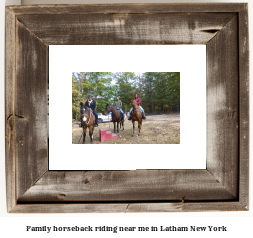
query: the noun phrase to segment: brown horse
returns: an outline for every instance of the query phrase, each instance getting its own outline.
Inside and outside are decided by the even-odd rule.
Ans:
[[[116,123],[117,121],[117,134],[119,134],[119,123],[120,125],[120,129],[122,124],[122,126],[124,131],[124,117],[123,120],[120,112],[120,110],[116,109],[116,108],[109,104],[106,104],[105,113],[106,116],[109,112],[112,112],[112,121],[114,125],[114,133],[116,133],[115,131],[116,129]]]
[[[95,116],[90,108],[89,109],[87,104],[84,105],[81,101],[80,105],[81,107],[81,121],[83,129],[83,144],[85,143],[86,131],[87,128],[89,128],[90,143],[93,144],[93,134],[95,122]]]
[[[133,109],[131,113],[131,117],[133,125],[133,134],[132,136],[136,135],[135,134],[135,121],[138,121],[138,126],[139,132],[138,136],[141,136],[140,131],[141,131],[142,123],[142,113],[138,106],[137,102],[134,100],[129,101],[131,102]]]

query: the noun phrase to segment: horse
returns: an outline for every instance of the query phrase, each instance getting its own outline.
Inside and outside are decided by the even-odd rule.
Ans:
[[[89,128],[90,144],[93,144],[93,134],[95,122],[95,115],[93,114],[91,109],[89,108],[88,107],[87,102],[85,105],[81,102],[80,104],[81,108],[81,122],[83,129],[83,144],[85,143],[86,131],[87,128]]]
[[[138,106],[137,102],[134,100],[130,100],[130,101],[132,105],[133,109],[131,113],[131,117],[133,125],[133,136],[132,134],[133,138],[135,134],[135,121],[138,121],[138,126],[139,132],[138,136],[141,136],[140,131],[141,131],[142,123],[142,113]]]
[[[122,124],[123,130],[124,132],[124,118],[122,119],[120,110],[117,109],[113,106],[109,104],[106,104],[105,113],[106,116],[109,112],[112,112],[112,121],[114,125],[114,132],[115,134],[116,126],[116,121],[117,123],[117,134],[119,134],[119,123],[120,125],[120,129]]]

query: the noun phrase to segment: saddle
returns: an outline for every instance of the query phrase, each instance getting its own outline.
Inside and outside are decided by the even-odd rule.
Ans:
[[[89,113],[91,113],[91,115],[94,115],[92,110],[89,108],[88,109]]]
[[[133,108],[132,112],[135,113],[141,112],[140,107],[139,109],[139,105],[138,108]]]
[[[121,115],[121,117],[124,121],[124,118],[122,114],[121,113],[120,109],[116,108],[116,110],[119,110]],[[113,116],[113,113],[112,114]]]

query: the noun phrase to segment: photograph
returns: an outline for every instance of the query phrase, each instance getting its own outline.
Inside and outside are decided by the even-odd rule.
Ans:
[[[64,236],[72,235],[65,228],[72,227],[75,234],[82,236],[86,234],[77,233],[76,227],[85,227],[104,232],[104,227],[113,227],[129,232],[131,226],[147,236],[156,231],[161,235],[167,235],[166,231],[173,231],[169,227],[189,227],[189,232],[215,231],[206,235],[228,236],[237,234],[250,229],[248,217],[253,218],[250,206],[252,200],[250,154],[250,129],[249,26],[248,3],[189,3],[83,4],[65,4],[61,5],[49,4],[5,7],[4,48],[5,58],[2,64],[5,70],[4,93],[4,141],[5,159],[2,166],[5,211],[10,216],[40,216],[46,218],[46,222],[24,220],[7,225],[3,223],[6,231],[24,231],[26,236],[33,236],[32,228],[51,231]],[[78,220],[54,219],[67,214],[84,218]],[[159,219],[144,220],[139,217],[155,214]],[[129,220],[124,220],[107,218],[120,216]],[[239,216],[242,226],[236,226]],[[96,214],[104,219],[97,219]],[[99,233],[88,233],[95,236]],[[52,215],[52,221],[47,218]],[[176,228],[175,232],[182,231]]]
[[[158,45],[98,45],[52,45],[48,48],[50,52],[49,79],[49,166],[50,170],[126,170],[149,169],[206,169],[206,163],[206,45],[168,45],[164,46]],[[121,160],[109,155],[105,161],[98,152],[118,150],[121,155]],[[119,52],[125,56],[119,59],[109,52]],[[98,57],[92,52],[99,51],[106,56],[106,60],[102,57]],[[73,52],[80,52],[71,61],[69,60]],[[194,153],[194,159],[188,160],[188,153]],[[193,111],[196,106],[200,109],[195,117]],[[142,55],[142,61],[137,57],[133,57],[133,54]],[[155,157],[156,160],[144,160],[149,157]],[[157,158],[158,150],[163,156]],[[134,153],[134,157],[129,158],[129,153]],[[121,163],[126,159],[130,163]],[[94,146],[99,148],[94,153]],[[194,147],[198,142],[198,150]],[[90,156],[93,160],[87,160]],[[90,55],[84,58],[83,55]],[[59,79],[61,83],[59,88]]]
[[[180,72],[72,72],[72,144],[152,144],[180,144]]]

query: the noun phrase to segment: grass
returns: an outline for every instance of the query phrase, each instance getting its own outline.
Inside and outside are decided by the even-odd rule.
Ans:
[[[120,129],[118,139],[104,142],[103,144],[180,144],[180,114],[173,113],[171,114],[167,114],[147,116],[147,119],[142,122],[141,136],[138,136],[138,122],[135,122],[135,132],[136,136],[132,137],[133,133],[133,128],[132,121],[125,120],[124,127],[125,130]],[[98,127],[95,128],[93,138],[93,144],[102,144],[99,140],[99,129],[105,129],[109,131],[113,132],[113,123],[112,122],[108,123],[100,123]],[[77,123],[72,124],[72,143],[77,145],[82,132],[82,128],[78,127]],[[87,128],[86,137],[86,143],[90,143],[90,139],[88,135],[88,130]],[[82,138],[79,143],[82,144]]]

